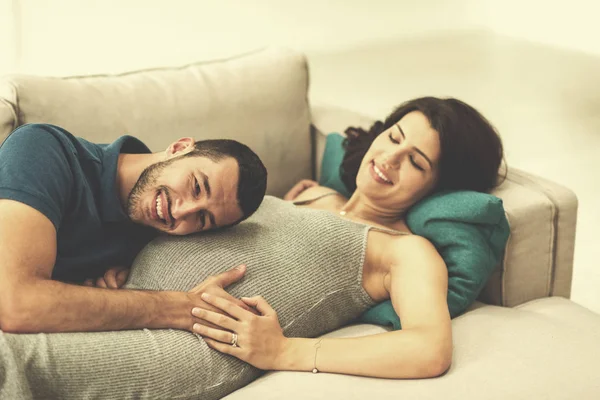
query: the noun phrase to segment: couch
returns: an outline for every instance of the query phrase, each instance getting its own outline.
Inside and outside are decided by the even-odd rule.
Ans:
[[[596,364],[600,358],[600,316],[570,300],[577,207],[576,195],[563,186],[523,171],[510,169],[506,181],[492,192],[503,200],[511,232],[503,260],[468,311],[453,320],[454,353],[452,367],[441,377],[419,380],[392,380],[307,372],[269,372],[249,385],[228,395],[226,399],[366,399],[406,398],[425,399],[600,399],[600,373]],[[325,137],[329,132],[342,132],[346,126],[369,126],[373,118],[329,105],[311,105],[308,101],[309,77],[305,55],[288,49],[268,48],[235,57],[173,68],[158,68],[121,74],[73,77],[7,76],[0,83],[0,142],[14,129],[24,123],[45,122],[60,125],[76,135],[97,142],[108,142],[123,134],[138,136],[154,151],[162,151],[172,141],[184,136],[203,138],[233,138],[246,143],[260,155],[269,171],[268,194],[281,196],[301,178],[318,178]],[[348,337],[384,332],[388,327],[364,324],[356,324],[328,333],[331,337]]]

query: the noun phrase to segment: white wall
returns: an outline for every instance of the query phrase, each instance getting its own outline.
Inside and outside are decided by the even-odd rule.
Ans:
[[[19,69],[17,64],[19,44],[17,35],[15,35],[18,29],[18,15],[15,11],[14,6],[15,0],[0,0],[0,73],[10,73],[15,72]]]
[[[478,0],[458,0],[450,2],[443,0],[237,0],[83,0],[0,0],[17,2],[21,16],[21,57],[18,61],[22,72],[40,74],[80,74],[100,72],[114,72],[151,66],[172,65],[226,56],[268,45],[284,45],[307,51],[323,51],[356,46],[375,41],[448,30],[463,30],[473,27],[470,4]]]
[[[487,28],[496,33],[516,38],[598,55],[600,51],[600,24],[598,20],[600,16],[600,0],[574,0],[564,1],[542,0],[485,0],[485,4],[481,9],[482,20]]]
[[[600,13],[600,2],[596,0],[573,0],[566,2],[530,0],[296,0],[0,0],[0,73],[13,72],[59,75],[117,72],[139,68],[179,64],[228,56],[268,45],[284,45],[308,52],[324,52],[354,47],[376,42],[444,32],[483,29],[517,38],[600,54],[600,26],[595,20]]]

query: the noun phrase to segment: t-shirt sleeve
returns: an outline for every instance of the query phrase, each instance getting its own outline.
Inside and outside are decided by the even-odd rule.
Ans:
[[[4,142],[0,148],[0,198],[14,200],[29,205],[44,214],[54,225],[57,231],[68,207],[74,184],[74,180],[71,165],[76,159],[75,150],[67,138],[51,125],[39,124],[31,124],[22,126],[13,132]]]

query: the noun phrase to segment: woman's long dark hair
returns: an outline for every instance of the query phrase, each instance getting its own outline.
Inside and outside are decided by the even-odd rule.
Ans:
[[[452,98],[423,97],[403,103],[383,122],[379,121],[375,122],[368,131],[361,128],[350,127],[345,130],[347,137],[344,143],[346,152],[340,168],[341,178],[348,190],[353,193],[356,189],[356,177],[363,158],[372,143],[379,134],[393,126],[405,115],[413,111],[420,111],[427,117],[433,129],[439,133],[441,148],[441,154],[439,164],[439,176],[435,191],[448,190],[472,190],[487,193],[499,183],[499,169],[503,159],[503,147],[501,139],[492,124],[476,110],[462,101]]]

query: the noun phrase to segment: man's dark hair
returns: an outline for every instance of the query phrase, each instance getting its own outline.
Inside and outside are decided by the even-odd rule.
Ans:
[[[267,183],[267,171],[264,165],[256,153],[251,150],[248,146],[234,140],[226,139],[212,139],[208,140],[196,141],[194,150],[184,155],[184,157],[206,157],[216,162],[228,157],[234,158],[238,164],[239,172],[239,178],[237,190],[237,197],[238,203],[244,216],[238,221],[238,223],[249,217],[258,209],[265,195]]]

